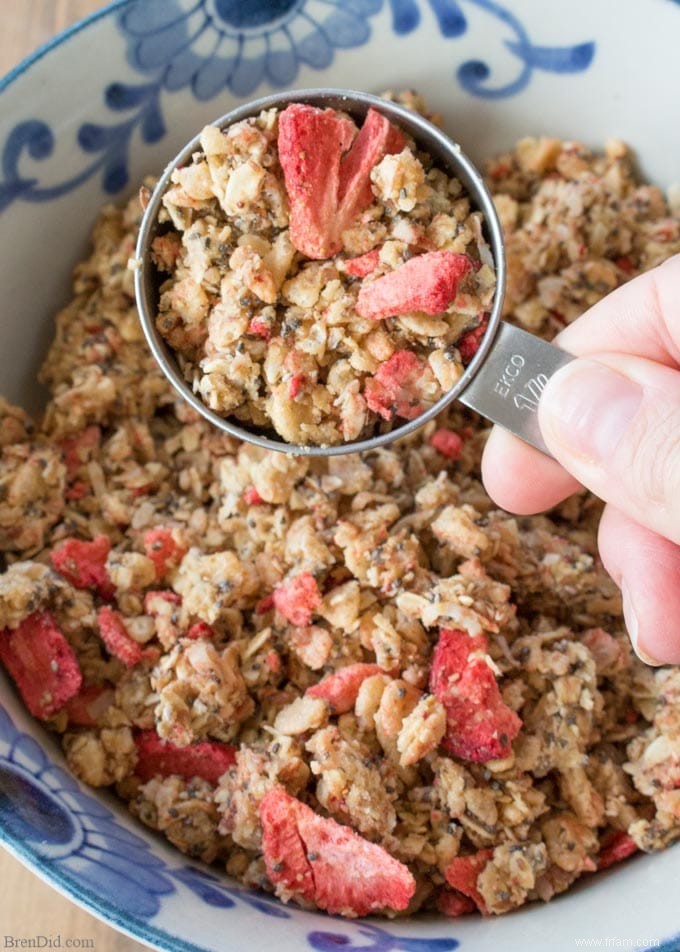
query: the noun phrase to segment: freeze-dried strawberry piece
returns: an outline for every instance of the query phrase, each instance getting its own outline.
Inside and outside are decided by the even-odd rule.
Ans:
[[[291,104],[279,115],[278,150],[290,207],[290,239],[295,248],[309,258],[322,259],[335,254],[341,247],[334,225],[337,212],[341,157],[350,147],[355,135],[354,123],[330,109],[322,109],[302,104]]]
[[[448,917],[457,918],[475,911],[477,907],[472,899],[457,892],[444,888],[439,893],[437,897],[437,906],[440,912]]]
[[[379,253],[378,249],[374,249],[362,255],[351,259],[347,259],[344,263],[346,273],[354,277],[365,277],[376,269],[379,263]]]
[[[476,906],[482,913],[486,914],[487,910],[482,896],[477,889],[477,878],[493,855],[492,849],[485,849],[464,857],[456,857],[450,862],[445,871],[445,877],[450,886],[472,899]]]
[[[261,615],[266,613],[274,607],[274,595],[272,594],[265,596],[260,600],[257,603],[254,610],[256,615]]]
[[[221,776],[236,762],[236,749],[229,744],[220,742],[201,742],[183,747],[179,747],[163,740],[152,729],[139,732],[135,739],[138,757],[134,773],[145,783],[157,775],[166,776],[177,775],[189,780],[195,777],[199,777],[213,784],[217,784]]]
[[[638,851],[638,847],[630,836],[626,832],[618,831],[612,834],[603,844],[597,859],[597,870],[603,870],[626,859]]]
[[[203,621],[199,621],[191,626],[186,632],[185,637],[192,640],[212,639],[214,635],[214,631],[210,625]]]
[[[302,373],[296,373],[290,379],[288,389],[288,394],[290,399],[295,399],[306,382],[306,375]]]
[[[381,319],[405,314],[416,311],[432,315],[443,313],[455,298],[460,281],[471,270],[471,263],[468,256],[447,251],[429,252],[413,257],[393,271],[361,286],[356,305],[357,313],[364,318]]]
[[[507,757],[511,751],[510,744],[521,728],[521,719],[503,701],[493,672],[483,658],[473,656],[486,651],[487,645],[483,635],[473,637],[461,630],[441,629],[439,639],[433,654],[430,676],[430,690],[444,706],[447,716],[447,730],[440,744],[447,752],[463,759],[480,762]]]
[[[278,150],[290,207],[290,238],[295,248],[309,258],[321,259],[330,257],[342,248],[342,233],[371,201],[370,170],[388,152],[401,151],[405,142],[403,134],[379,113],[370,109],[359,134],[353,122],[331,109],[323,109],[303,104],[291,104],[279,116]]]
[[[487,328],[488,324],[488,316],[484,316],[478,326],[462,335],[457,342],[456,345],[461,356],[462,363],[465,365],[469,364],[478,350]]]
[[[182,599],[180,595],[170,590],[151,591],[146,593],[144,599],[144,610],[146,614],[154,616],[160,613],[164,608],[164,604],[169,604],[177,606],[181,605]]]
[[[340,204],[339,208],[340,232],[349,226],[362,210],[372,203],[373,199],[370,178],[370,174],[375,165],[387,154],[400,153],[407,143],[404,134],[376,109],[370,108],[349,152],[341,161],[339,187]]]
[[[110,707],[114,700],[115,694],[111,687],[100,684],[83,686],[79,692],[67,702],[65,706],[69,726],[76,726],[91,727],[95,726],[99,717]]]
[[[80,468],[88,459],[92,450],[98,446],[101,440],[101,431],[99,426],[93,425],[85,428],[74,435],[63,440],[60,444],[67,473],[67,479],[71,481]]]
[[[156,527],[146,531],[143,536],[143,543],[146,554],[153,562],[156,569],[156,576],[160,581],[170,569],[176,567],[186,553],[186,548],[174,538],[172,529],[165,527]]]
[[[452,460],[457,460],[460,456],[463,446],[463,439],[454,431],[446,428],[442,428],[435,431],[435,433],[430,437],[429,444],[442,455]]]
[[[111,600],[115,593],[115,587],[109,577],[106,567],[106,561],[111,547],[110,540],[105,536],[97,536],[90,542],[68,538],[54,548],[50,554],[50,558],[54,567],[66,580],[79,589],[93,589],[103,598]]]
[[[364,680],[374,675],[387,673],[379,666],[371,663],[355,663],[342,668],[337,671],[326,676],[318,683],[307,689],[305,696],[327,700],[333,714],[342,714],[348,712],[354,707],[360,687]]]
[[[243,492],[243,498],[248,506],[254,506],[263,504],[265,501],[260,495],[254,486],[250,486]]]
[[[313,872],[307,854],[307,848],[300,835],[298,828],[299,807],[303,806],[300,802],[290,796],[280,787],[274,787],[261,799],[259,812],[263,831],[262,848],[268,875],[275,887],[280,885],[286,899],[289,892],[302,897],[310,902],[314,901],[315,885]]]
[[[79,480],[73,483],[64,493],[65,498],[70,501],[77,501],[83,498],[89,491],[87,484]]]
[[[42,719],[48,719],[63,707],[81,688],[82,676],[76,655],[51,615],[46,612],[35,612],[23,620],[17,628],[0,630],[0,658],[16,685],[28,709],[33,716]]]
[[[329,818],[324,818],[277,786],[267,792],[260,803],[260,815],[263,831],[262,847],[268,876],[282,898],[301,898],[332,914],[362,916],[381,909],[404,910],[415,892],[415,881],[408,868],[379,846],[366,840],[349,828]]]
[[[627,255],[622,255],[615,259],[614,264],[628,275],[632,275],[635,270],[635,266],[631,258]]]
[[[143,649],[129,634],[125,625],[122,615],[108,606],[104,606],[96,613],[100,636],[109,653],[119,659],[127,667],[132,667],[149,656],[149,649]]]
[[[321,597],[316,580],[309,572],[303,572],[296,576],[286,580],[276,587],[273,593],[273,604],[277,611],[295,626],[306,627],[311,623],[313,612],[321,603]]]
[[[254,318],[249,323],[247,331],[249,334],[261,337],[266,340],[270,339],[272,335],[269,325],[264,321]]]
[[[411,351],[402,350],[396,352],[386,361],[380,365],[374,376],[366,381],[364,387],[364,398],[369,409],[377,413],[385,419],[390,420],[395,416],[412,419],[418,416],[423,410],[420,395],[418,391],[418,383],[426,368],[426,364]]]

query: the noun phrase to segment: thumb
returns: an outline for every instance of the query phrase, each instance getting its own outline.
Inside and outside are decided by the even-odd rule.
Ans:
[[[604,354],[593,357],[576,359],[556,373],[546,386],[539,404],[539,425],[548,448],[565,469],[599,497],[612,504],[638,522],[676,543],[680,543],[680,371],[639,357],[621,354]]]

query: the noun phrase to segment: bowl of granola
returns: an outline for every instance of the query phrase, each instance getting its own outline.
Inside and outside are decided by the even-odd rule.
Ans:
[[[655,125],[649,102],[671,101],[678,4],[650,1],[644,22],[612,20],[612,9],[577,0],[562,12],[530,0],[510,5],[488,0],[275,0],[246,4],[212,0],[121,0],[37,53],[2,82],[0,205],[6,309],[0,351],[0,837],[4,845],[60,890],[130,935],[160,949],[471,949],[680,947],[676,899],[680,863],[680,677],[676,668],[648,669],[630,652],[618,594],[596,556],[597,499],[581,493],[546,515],[517,519],[493,507],[478,478],[486,427],[457,405],[402,440],[366,453],[313,460],[250,447],[207,423],[166,383],[145,343],[134,302],[134,247],[142,212],[138,194],[196,131],[240,104],[270,91],[323,85],[382,93],[423,114],[440,113],[444,128],[483,169],[505,233],[508,273],[505,318],[547,339],[610,290],[680,250],[676,167],[678,124]],[[363,222],[382,221],[381,185],[374,182]],[[233,254],[253,240],[226,249],[230,281],[249,278]],[[179,240],[187,255],[207,250],[186,231]],[[628,69],[628,48],[652,67],[640,74]],[[294,304],[276,288],[274,320]],[[380,262],[387,275],[408,263],[406,254]],[[319,294],[331,295],[335,274],[319,274]]]

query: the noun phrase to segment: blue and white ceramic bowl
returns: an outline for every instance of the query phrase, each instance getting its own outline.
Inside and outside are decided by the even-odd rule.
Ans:
[[[413,87],[422,91],[469,154],[477,159],[510,145],[521,135],[546,133],[601,144],[611,135],[625,139],[638,150],[642,172],[666,187],[679,175],[680,131],[678,115],[680,4],[674,0],[286,0],[118,0],[41,49],[0,82],[0,217],[2,312],[0,323],[0,390],[33,410],[41,402],[34,375],[52,332],[51,315],[67,299],[70,269],[83,253],[91,223],[105,200],[122,200],[145,174],[159,169],[199,127],[242,101],[278,88],[319,85],[379,89]],[[296,909],[239,888],[224,875],[196,867],[133,821],[113,798],[83,788],[66,770],[56,744],[27,713],[2,675],[0,687],[0,838],[13,853],[57,888],[111,924],[158,948],[173,950],[367,950],[415,952],[545,950],[571,952],[576,948],[680,950],[680,847],[629,862],[545,906],[533,906],[500,920],[345,921]]]

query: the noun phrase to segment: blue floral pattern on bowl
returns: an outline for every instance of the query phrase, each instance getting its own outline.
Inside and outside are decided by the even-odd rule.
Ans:
[[[154,853],[147,841],[119,823],[112,812],[100,800],[87,793],[70,773],[55,765],[35,739],[17,729],[7,712],[0,706],[0,839],[30,855],[32,860],[78,896],[92,894],[112,897],[110,912],[122,906],[131,918],[148,922],[158,914],[164,899],[175,894],[180,884],[190,890],[199,901],[225,911],[241,904],[269,917],[291,919],[291,912],[276,900],[244,888],[229,886],[211,872],[192,865],[171,865]],[[321,952],[333,952],[341,946],[347,952],[360,949],[386,952],[451,952],[460,945],[456,938],[426,939],[399,937],[372,923],[342,923],[343,932],[312,931],[307,934],[307,945]]]
[[[371,37],[371,19],[389,6],[393,34],[406,37],[418,29],[427,10],[434,16],[442,38],[456,39],[470,30],[465,8],[486,14],[512,35],[502,42],[518,63],[516,75],[509,81],[494,83],[492,69],[484,59],[471,59],[460,64],[454,74],[461,87],[470,95],[496,100],[516,95],[527,86],[536,70],[564,74],[583,72],[592,64],[596,43],[589,40],[573,45],[545,46],[533,42],[528,29],[509,7],[494,0],[247,0],[123,0],[117,15],[119,32],[126,45],[128,62],[145,82],[112,82],[104,89],[104,103],[111,114],[122,118],[109,124],[85,122],[77,129],[77,145],[85,161],[82,170],[68,178],[48,185],[20,170],[25,158],[44,161],[53,156],[57,142],[52,128],[44,121],[26,118],[11,130],[1,147],[0,213],[16,201],[43,202],[59,198],[99,174],[104,194],[115,195],[129,183],[129,155],[135,133],[149,146],[167,135],[161,96],[189,89],[195,101],[209,101],[226,89],[238,98],[250,98],[265,82],[277,89],[291,86],[303,66],[322,72],[332,65],[336,51],[363,46]]]
[[[92,797],[82,792],[73,776],[53,764],[36,741],[16,729],[6,713],[0,709],[0,815],[8,835],[27,845],[36,852],[45,867],[57,867],[61,875],[87,888],[98,887],[117,895],[138,917],[149,918],[158,912],[162,896],[173,891],[173,883],[162,874],[163,863],[153,855],[145,841],[121,827],[108,809]]]

